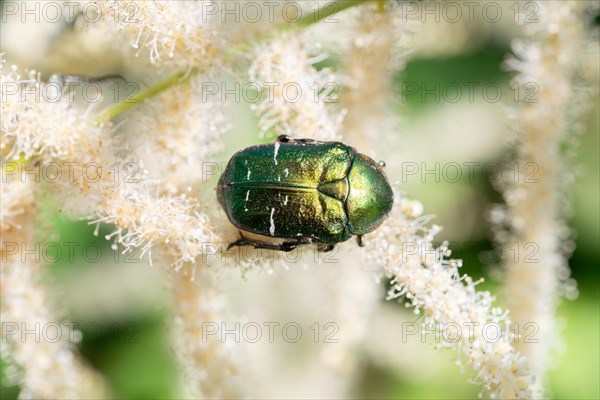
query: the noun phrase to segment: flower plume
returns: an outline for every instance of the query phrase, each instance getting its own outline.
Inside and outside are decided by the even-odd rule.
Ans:
[[[11,384],[20,384],[20,398],[37,398],[44,399],[67,398],[109,398],[109,391],[102,377],[81,359],[75,344],[80,333],[58,323],[58,319],[41,281],[41,265],[35,261],[37,255],[24,253],[21,249],[36,249],[40,244],[34,240],[34,183],[15,176],[3,177],[3,181],[0,190],[1,201],[0,214],[0,256],[3,260],[0,264],[0,307],[1,333],[0,349],[6,368],[7,381]],[[51,334],[56,335],[48,340]]]
[[[206,244],[217,241],[218,237],[214,234],[209,224],[208,217],[199,211],[197,202],[185,194],[177,195],[161,195],[159,186],[146,182],[138,185],[128,184],[122,184],[105,194],[99,206],[97,218],[90,223],[108,223],[116,225],[116,229],[106,238],[115,237],[115,244],[122,244],[125,252],[140,250],[140,258],[149,253],[155,245],[163,245],[171,255],[175,257],[174,267],[179,268],[186,262],[194,263],[199,255],[205,251]]]
[[[534,378],[528,370],[525,359],[511,344],[510,321],[506,312],[493,305],[493,297],[489,292],[476,290],[477,283],[469,276],[460,274],[461,261],[448,258],[451,253],[446,242],[437,247],[432,242],[441,229],[436,225],[428,225],[431,217],[421,215],[423,208],[420,203],[396,193],[394,208],[388,220],[369,238],[375,245],[369,249],[369,260],[381,269],[383,275],[391,279],[392,286],[388,293],[388,299],[405,298],[407,307],[413,307],[416,313],[422,313],[425,327],[442,330],[451,324],[456,327],[459,333],[458,337],[443,337],[440,347],[455,347],[461,359],[476,373],[476,382],[483,385],[486,394],[493,398],[529,398],[535,395],[533,384]],[[487,327],[493,325],[500,335],[491,339],[487,334]]]
[[[557,344],[558,338],[555,314],[560,292],[573,296],[575,283],[571,278],[567,260],[574,247],[565,220],[565,210],[569,209],[566,189],[572,180],[562,149],[573,132],[570,121],[576,120],[582,110],[584,102],[573,83],[577,66],[577,55],[585,49],[584,30],[580,21],[585,2],[554,1],[536,3],[540,10],[539,23],[525,26],[526,37],[513,43],[514,56],[507,63],[517,74],[514,79],[515,84],[525,87],[534,83],[538,89],[535,101],[524,101],[521,107],[509,110],[516,118],[518,147],[515,165],[518,166],[518,180],[505,182],[502,186],[506,206],[496,208],[491,217],[499,228],[496,232],[498,242],[504,246],[503,258],[506,274],[505,292],[508,304],[523,336],[526,329],[533,322],[539,330],[539,340],[535,343],[527,343],[522,340],[515,344],[530,360],[540,390],[544,389],[544,378],[551,361],[552,350]],[[533,257],[522,256],[531,249],[536,249]],[[515,245],[521,252],[515,252]]]
[[[256,83],[262,88],[266,88],[264,93],[259,93],[261,100],[252,106],[258,116],[262,135],[271,130],[278,134],[287,134],[295,137],[312,138],[319,140],[335,140],[340,138],[339,129],[344,113],[333,108],[337,100],[335,77],[328,69],[317,71],[313,64],[318,61],[319,57],[312,57],[305,38],[299,35],[290,34],[256,46],[251,56],[253,61],[248,72],[251,81]]]
[[[121,2],[114,0],[102,0],[94,4],[99,5],[101,26],[106,31],[119,32],[118,39],[127,46],[136,50],[136,56],[146,52],[150,63],[162,66],[185,68],[207,65],[214,57],[214,51],[211,30],[209,23],[212,17],[205,12],[204,1],[180,1],[174,2],[158,0]]]

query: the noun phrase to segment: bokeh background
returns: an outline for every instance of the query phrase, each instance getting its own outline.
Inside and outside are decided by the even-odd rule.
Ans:
[[[395,75],[393,91],[397,100],[393,105],[400,117],[398,134],[404,147],[374,155],[387,160],[389,179],[398,181],[401,189],[424,204],[425,212],[436,214],[436,223],[445,227],[439,238],[450,241],[454,256],[464,260],[463,272],[475,278],[484,277],[486,281],[480,287],[499,294],[499,252],[492,241],[491,226],[487,216],[492,206],[503,200],[480,167],[473,180],[466,175],[457,183],[436,182],[431,175],[423,181],[418,175],[405,178],[399,168],[403,160],[421,163],[449,162],[506,163],[512,153],[507,138],[510,130],[502,102],[490,103],[481,98],[453,103],[428,96],[424,102],[419,95],[402,97],[403,81],[430,86],[457,83],[463,87],[465,82],[498,83],[509,94],[511,74],[503,68],[503,61],[510,52],[510,42],[520,31],[509,21],[491,26],[480,21],[473,24],[430,24],[404,70]],[[180,379],[165,328],[170,316],[162,271],[138,261],[129,262],[110,250],[111,243],[102,238],[112,229],[104,226],[97,238],[85,221],[71,220],[56,212],[61,206],[50,196],[38,199],[45,216],[39,220],[39,234],[61,243],[75,242],[101,248],[103,256],[99,262],[88,263],[77,252],[74,261],[61,257],[49,265],[45,279],[58,304],[68,310],[67,319],[82,325],[93,322],[101,326],[101,335],[94,328],[84,332],[79,346],[83,356],[105,377],[118,398],[174,398],[180,395]],[[600,262],[600,113],[598,94],[596,89],[586,114],[577,157],[572,167],[578,175],[571,192],[573,212],[569,220],[577,246],[569,263],[580,292],[575,300],[563,301],[558,313],[563,329],[563,345],[548,379],[552,398],[600,398],[600,322],[599,318]],[[402,344],[397,336],[398,324],[416,318],[403,305],[385,301],[386,283],[380,283],[381,301],[368,328],[367,338],[357,356],[361,360],[358,376],[351,385],[356,398],[475,398],[480,387],[467,384],[468,375],[455,366],[452,351],[436,351],[432,346],[415,341]],[[119,55],[107,56],[102,38],[81,37],[70,25],[20,24],[14,21],[2,22],[1,43],[7,62],[41,71],[46,77],[53,72],[98,76],[113,72],[142,82],[150,73],[142,64],[125,64]],[[226,147],[218,161],[224,161],[243,146],[272,140],[258,138],[256,122],[248,104],[233,104],[229,112],[236,117],[233,129],[226,137]],[[310,268],[296,271],[252,275],[231,284],[230,291],[247,290],[259,280],[267,280],[275,296],[281,281],[313,273]],[[335,47],[335,36],[320,37],[330,57],[319,64],[319,68],[340,66],[341,58]],[[3,399],[17,398],[20,389],[2,380],[0,395]],[[298,359],[303,350],[297,346],[289,350],[286,364],[311,365]],[[598,60],[593,58],[585,72],[598,89]],[[307,317],[298,306],[290,312],[290,319]],[[589,24],[599,26],[599,16],[589,15]],[[316,382],[313,394],[328,383]],[[225,73],[222,79],[231,83],[235,79]],[[305,292],[305,296],[312,296],[310,287],[304,287]],[[274,381],[279,371],[272,371]]]

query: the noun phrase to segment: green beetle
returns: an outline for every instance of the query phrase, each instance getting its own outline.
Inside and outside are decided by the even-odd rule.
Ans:
[[[242,238],[228,246],[244,246],[289,251],[300,245],[314,243],[322,251],[332,250],[336,244],[347,240],[355,234],[362,247],[362,236],[376,229],[388,215],[393,203],[393,192],[380,165],[351,147],[339,142],[322,142],[309,139],[295,139],[282,135],[272,144],[258,145],[241,150],[231,158],[218,183],[217,192],[218,199],[229,219],[242,232]],[[254,234],[258,239],[243,237],[244,232]]]

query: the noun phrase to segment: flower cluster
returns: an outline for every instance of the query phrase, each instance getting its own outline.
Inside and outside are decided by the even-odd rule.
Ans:
[[[270,131],[280,134],[287,134],[295,137],[310,138],[321,140],[335,140],[340,138],[339,127],[345,113],[334,108],[337,101],[337,85],[335,75],[328,69],[317,70],[314,64],[323,58],[319,56],[312,56],[303,36],[290,33],[266,43],[256,45],[251,55],[252,63],[248,72],[250,80],[265,88],[269,88],[268,93],[263,93],[260,102],[252,106],[259,119],[259,125],[261,129],[261,136]]]
[[[124,252],[129,252],[140,249],[140,258],[148,253],[152,264],[151,249],[157,245],[163,245],[171,256],[175,258],[174,265],[177,270],[185,263],[195,263],[198,256],[206,251],[206,244],[219,240],[210,226],[207,215],[199,211],[199,206],[194,199],[185,194],[177,195],[161,195],[160,183],[144,182],[139,184],[121,184],[104,193],[94,220],[90,224],[108,223],[116,226],[115,230],[107,236],[107,241],[115,236],[115,251],[118,243],[124,247]]]
[[[42,161],[49,161],[57,159],[66,159],[74,154],[81,154],[85,161],[95,161],[102,150],[104,131],[99,127],[95,127],[87,121],[87,117],[93,110],[93,106],[82,109],[68,98],[57,92],[61,90],[58,85],[51,85],[40,81],[38,72],[31,70],[26,78],[22,77],[16,66],[12,66],[5,72],[6,67],[2,67],[2,98],[0,147],[8,160],[31,159],[38,159]]]
[[[225,114],[226,103],[215,101],[202,101],[202,93],[198,77],[188,85],[170,90],[148,101],[136,110],[123,129],[131,128],[132,134],[129,140],[131,147],[141,164],[140,169],[144,169],[146,178],[153,180],[160,180],[164,190],[170,193],[176,193],[196,184],[204,183],[212,176],[215,156],[223,149],[223,134],[229,130],[231,125]],[[158,136],[155,132],[162,132]]]
[[[35,170],[35,163],[43,165],[50,163],[58,168],[53,177],[61,176],[65,178],[45,186],[62,201],[63,209],[74,216],[91,219],[98,233],[99,223],[114,224],[114,231],[106,237],[115,240],[114,249],[121,245],[125,252],[139,251],[140,258],[147,255],[152,262],[152,247],[160,247],[177,271],[185,264],[193,264],[204,251],[206,244],[220,241],[197,200],[181,192],[181,180],[167,179],[163,181],[147,179],[148,175],[170,165],[166,160],[176,157],[181,161],[199,162],[189,153],[196,147],[204,148],[206,158],[219,148],[217,143],[223,124],[215,120],[202,127],[196,126],[197,121],[187,120],[189,126],[179,131],[180,145],[161,149],[162,158],[155,158],[150,172],[135,168],[133,174],[127,167],[144,165],[132,155],[124,159],[121,155],[125,138],[114,135],[110,124],[96,125],[90,115],[90,109],[84,109],[67,99],[56,102],[27,94],[46,91],[54,86],[41,81],[34,71],[26,81],[22,79],[16,67],[12,67],[7,75],[2,74],[2,148],[8,162],[2,168]],[[103,382],[83,364],[69,342],[54,343],[8,340],[7,352],[18,369],[13,368],[13,381],[22,385],[21,396],[41,398],[106,398]],[[12,259],[2,265],[2,321],[22,321],[40,326],[51,320],[52,311],[47,303],[43,289],[35,279],[39,264],[24,265]],[[33,232],[31,216],[35,202],[34,188],[35,174],[24,180],[25,174],[7,174],[12,180],[2,184],[1,228],[3,242],[30,243]],[[163,116],[173,113],[175,119],[184,124],[186,96],[179,106],[169,106]],[[192,111],[188,117],[205,116],[209,109],[201,109],[199,114]],[[42,383],[48,375],[57,376],[51,385]],[[89,164],[95,165],[93,176],[87,176],[86,169]],[[147,106],[158,111],[161,102]],[[202,131],[207,144],[214,143],[212,147],[203,145]],[[41,363],[34,360],[42,356],[46,357]],[[174,168],[183,168],[187,165],[178,165]],[[24,314],[23,307],[31,311]]]
[[[348,112],[343,123],[343,127],[347,140],[357,140],[361,148],[367,148],[382,137],[386,137],[385,133],[393,129],[389,112],[391,75],[394,71],[391,64],[391,54],[394,47],[397,43],[394,36],[387,33],[394,28],[394,19],[390,12],[378,12],[373,5],[356,17],[354,39],[346,56],[345,67],[347,82],[343,90],[344,105]],[[408,33],[407,28],[397,36],[402,37]]]
[[[118,242],[124,245],[126,252],[141,248],[141,255],[145,254],[156,244],[164,245],[175,258],[177,267],[184,262],[193,262],[202,251],[203,243],[214,240],[207,217],[200,209],[196,201],[185,194],[164,194],[169,189],[158,182],[148,180],[143,171],[133,173],[127,170],[128,166],[143,164],[136,159],[119,157],[117,143],[121,143],[112,137],[108,126],[95,126],[87,112],[66,100],[57,103],[27,97],[29,86],[42,87],[44,83],[33,77],[23,83],[13,67],[11,73],[3,78],[3,89],[11,86],[6,83],[15,83],[17,91],[11,95],[3,93],[2,122],[2,145],[7,151],[7,158],[15,160],[25,159],[27,163],[37,159],[42,163],[52,162],[63,170],[59,175],[67,178],[51,186],[58,196],[64,196],[66,211],[71,211],[78,217],[95,218],[95,222],[112,223],[116,225],[115,234]],[[95,174],[92,180],[86,176],[84,170],[92,162],[102,174]],[[191,151],[184,141],[179,151]],[[193,130],[183,131],[191,135],[199,135]],[[176,113],[181,113],[180,108],[173,107]]]
[[[29,260],[23,260],[19,251],[15,252],[13,246],[25,246],[30,249],[34,248],[35,193],[33,184],[13,177],[8,178],[2,182],[0,190],[1,201],[0,216],[0,256],[3,260],[0,264],[0,299],[2,306],[0,310],[1,330],[0,351],[6,364],[6,376],[8,383],[21,385],[21,398],[108,398],[108,391],[101,376],[82,361],[69,334],[63,331],[52,332],[58,340],[39,340],[42,328],[53,325],[60,329],[48,298],[40,281],[42,276],[40,265]],[[28,331],[30,336],[34,335],[38,340],[23,340],[23,331]]]
[[[205,396],[213,398],[243,398],[244,388],[240,378],[242,367],[238,361],[239,357],[229,342],[223,343],[220,335],[215,336],[211,335],[205,341],[199,338],[204,338],[203,331],[203,321],[219,321],[226,313],[223,297],[210,271],[202,270],[196,275],[194,281],[184,274],[178,273],[172,275],[172,279],[175,315],[172,326],[173,345],[177,351],[177,355],[188,383],[187,389],[194,398]]]
[[[137,49],[136,56],[144,52],[148,54],[150,63],[167,67],[186,68],[206,65],[214,58],[216,50],[213,46],[213,32],[210,27],[211,16],[206,13],[206,9],[203,5],[204,1],[187,1],[169,2],[161,0],[120,2],[115,0],[103,0],[95,3],[100,6],[100,23],[92,24],[86,24],[83,20],[81,25],[89,29],[102,29],[108,32],[118,32],[119,43],[127,47]]]
[[[558,343],[557,326],[555,316],[559,293],[574,294],[575,283],[571,278],[567,260],[574,247],[565,220],[565,213],[569,208],[566,191],[573,179],[564,158],[564,149],[573,133],[574,112],[580,114],[584,104],[573,83],[577,67],[577,55],[584,52],[585,44],[584,28],[580,22],[584,3],[571,1],[541,2],[536,3],[540,11],[539,23],[526,26],[526,37],[513,43],[514,56],[507,61],[508,66],[516,72],[514,83],[521,85],[534,81],[539,89],[536,95],[536,102],[526,102],[521,108],[509,110],[515,121],[518,145],[515,165],[519,165],[518,179],[501,185],[507,206],[495,208],[491,218],[497,225],[496,240],[505,246],[504,260],[506,271],[506,298],[514,320],[522,324],[535,319],[540,331],[538,343],[517,343],[518,348],[529,358],[540,389],[544,387],[544,376],[550,364],[551,349]],[[532,242],[539,248],[534,259],[514,258],[514,243],[522,246]],[[535,174],[531,175],[531,167],[535,167]]]
[[[511,336],[507,329],[510,323],[507,313],[493,305],[493,298],[489,292],[476,290],[477,283],[468,276],[460,274],[459,268],[462,264],[460,260],[448,259],[451,253],[446,244],[436,247],[433,243],[434,238],[440,230],[440,226],[428,224],[432,217],[421,215],[423,208],[419,202],[409,199],[396,192],[394,208],[388,220],[369,238],[375,245],[369,249],[370,262],[381,268],[381,274],[391,279],[392,286],[388,294],[388,299],[403,298],[408,307],[413,307],[415,312],[423,314],[425,325],[436,326],[454,324],[460,328],[461,334],[458,338],[445,338],[440,347],[455,347],[460,356],[476,374],[476,381],[482,384],[487,394],[493,398],[529,398],[534,395],[532,388],[534,377],[529,373],[525,358],[519,354],[511,344]],[[495,323],[503,329],[501,338],[487,339],[483,328],[490,323]]]

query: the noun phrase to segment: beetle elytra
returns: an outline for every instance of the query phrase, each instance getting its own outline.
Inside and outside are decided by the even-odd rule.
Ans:
[[[356,235],[360,246],[362,236],[376,229],[388,215],[393,203],[393,192],[380,165],[351,147],[340,142],[322,142],[309,139],[293,139],[282,134],[274,143],[249,147],[234,154],[220,178],[217,188],[218,199],[229,219],[242,232],[242,238],[229,246],[244,246],[289,251],[300,245],[315,243],[321,251],[329,251],[338,243],[345,241]],[[251,239],[243,236],[244,232],[258,235],[259,239]]]

